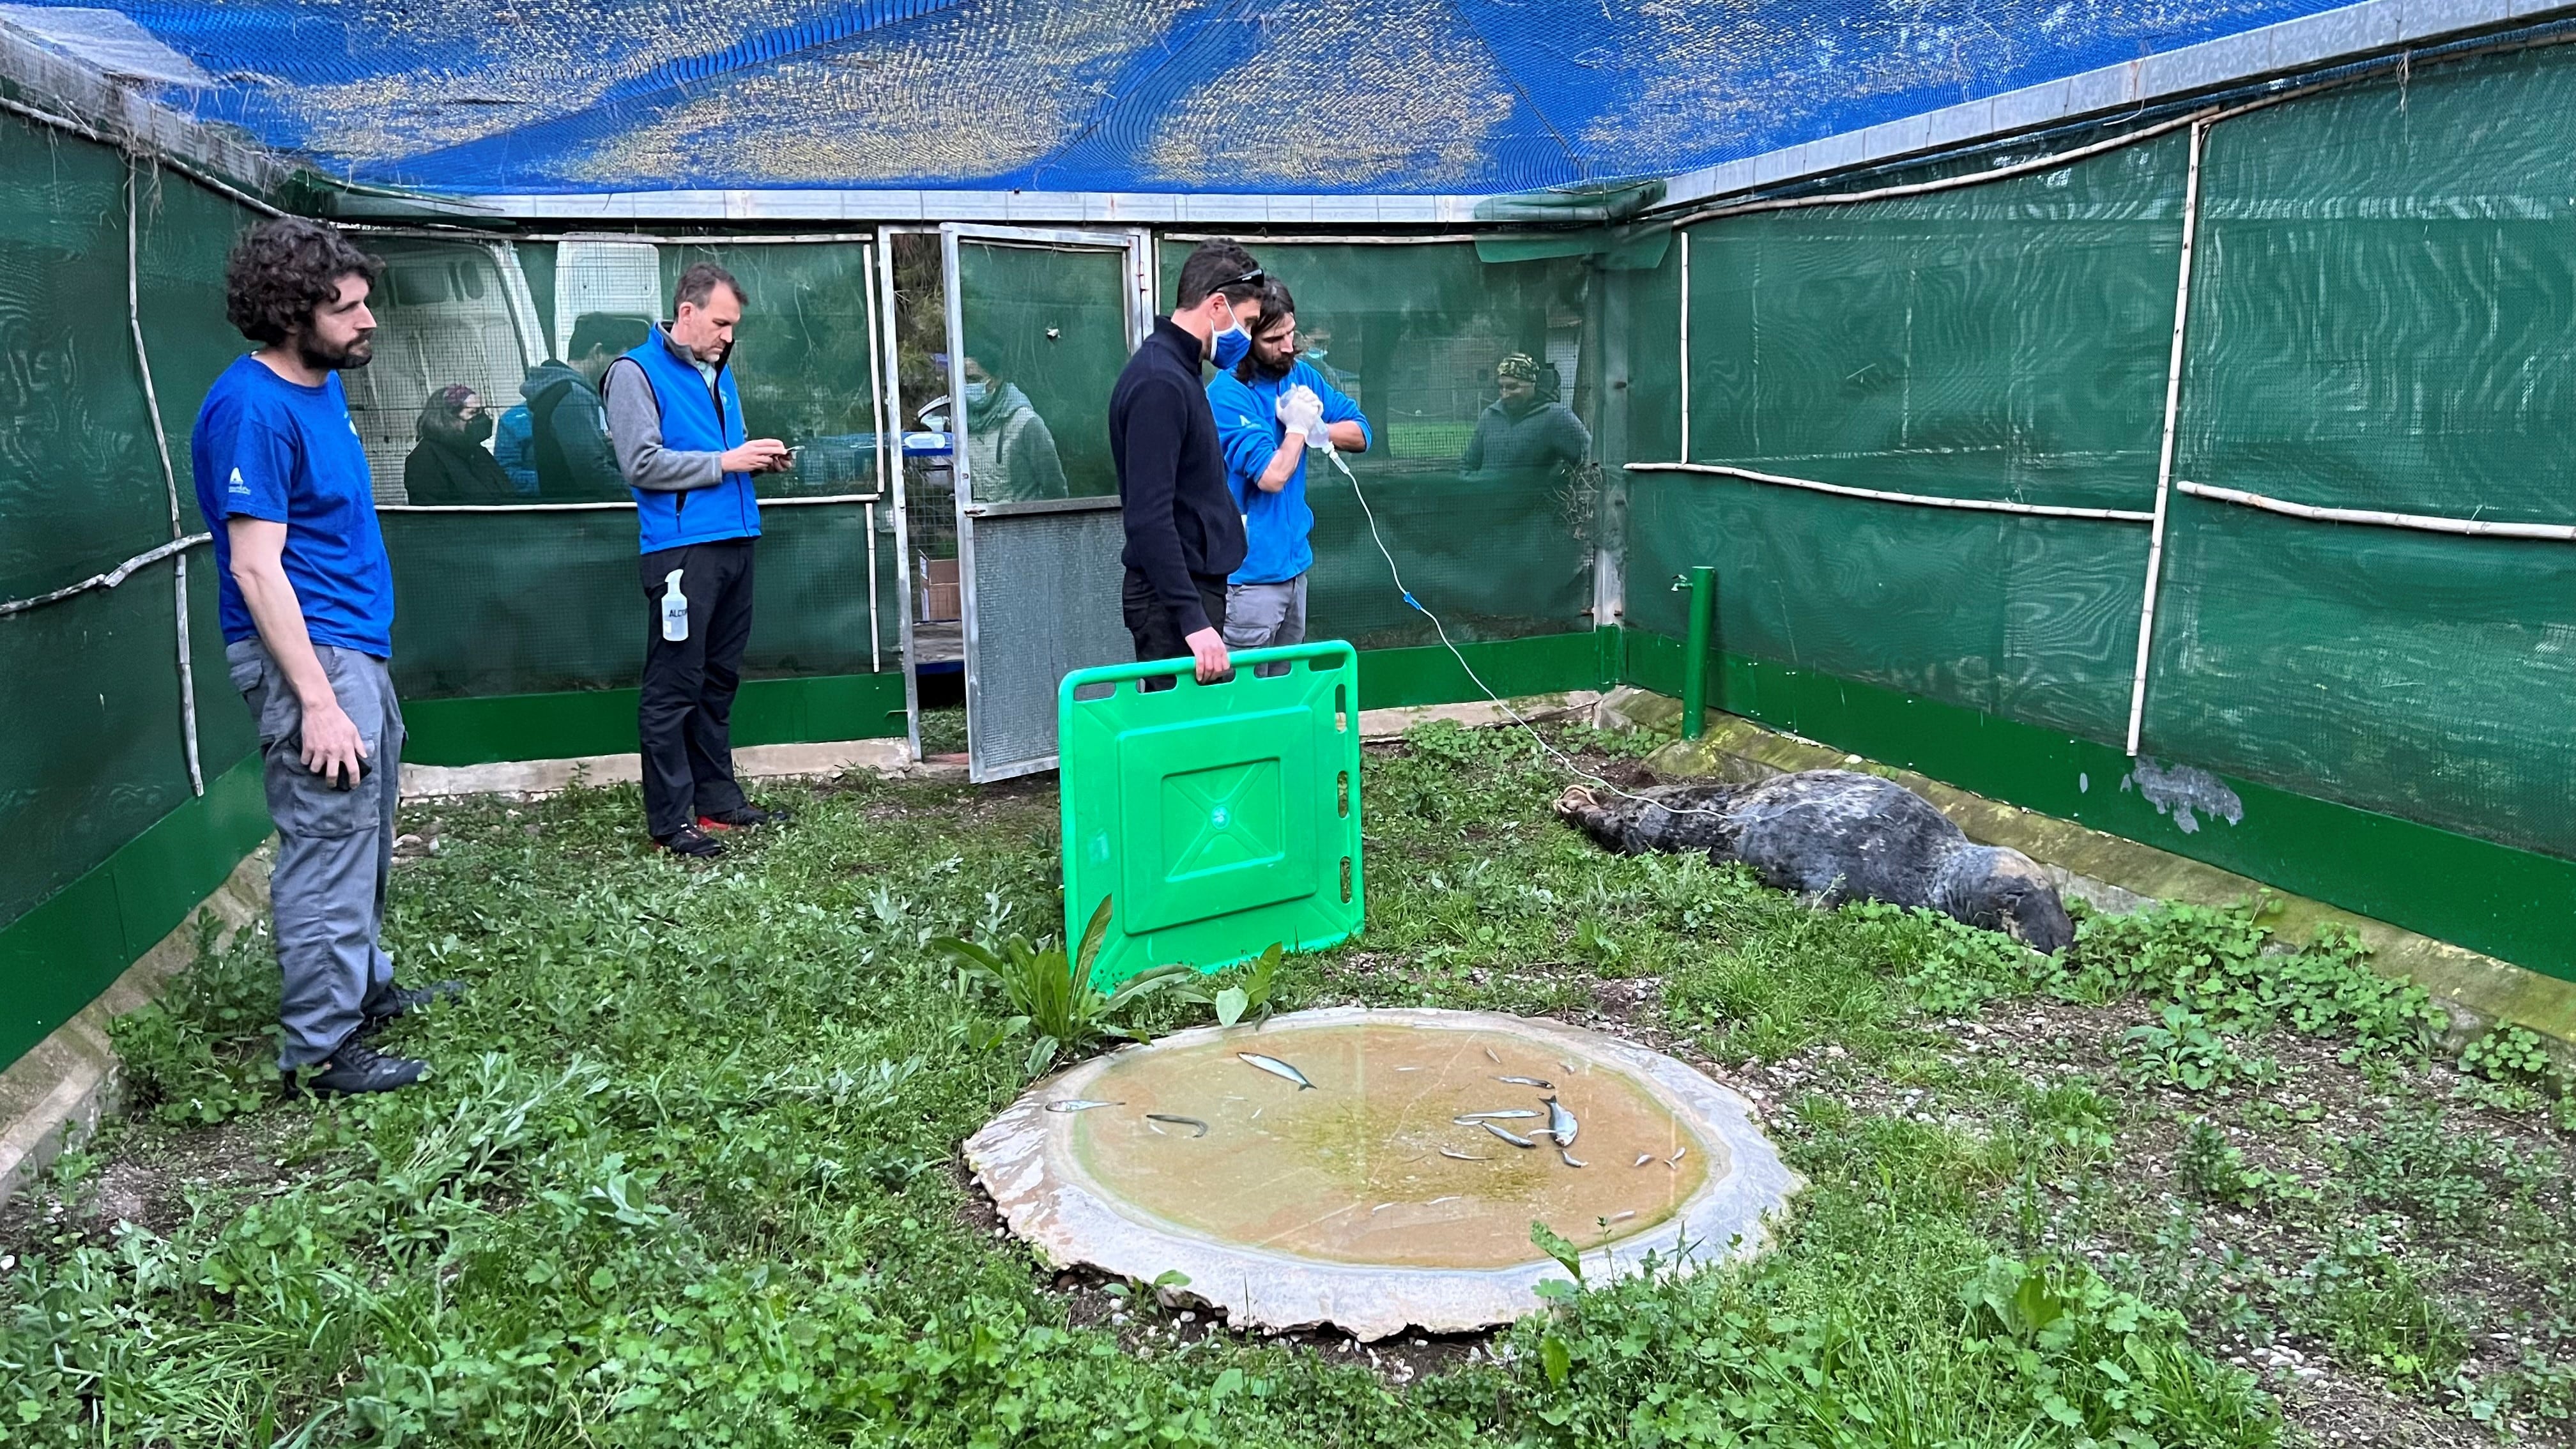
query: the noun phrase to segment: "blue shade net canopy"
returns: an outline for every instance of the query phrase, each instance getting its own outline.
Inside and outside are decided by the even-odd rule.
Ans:
[[[585,193],[711,188],[925,189],[1474,196],[1678,173],[1961,103],[2334,8],[2330,0],[1329,0],[1255,5],[1226,0],[273,0],[129,0],[118,12],[204,74],[145,81],[198,119],[232,124],[347,181],[454,194]],[[78,37],[115,18],[96,6],[0,5],[0,24]]]

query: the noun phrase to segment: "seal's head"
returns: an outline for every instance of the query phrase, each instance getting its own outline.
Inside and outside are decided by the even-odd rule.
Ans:
[[[2052,955],[2071,943],[2074,930],[2055,886],[2035,862],[2015,849],[1969,845],[1951,853],[1939,866],[1931,891],[1939,909],[1971,925],[2003,931],[2035,950]]]

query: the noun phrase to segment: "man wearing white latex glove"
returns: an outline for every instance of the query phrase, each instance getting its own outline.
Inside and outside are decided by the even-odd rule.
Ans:
[[[1314,561],[1310,538],[1314,518],[1305,494],[1309,448],[1363,452],[1371,442],[1370,426],[1357,405],[1301,357],[1293,299],[1284,285],[1272,278],[1265,286],[1249,352],[1237,367],[1217,375],[1207,389],[1226,462],[1229,488],[1246,524],[1246,560],[1229,576],[1225,636],[1229,649],[1286,646],[1305,640],[1307,575]]]

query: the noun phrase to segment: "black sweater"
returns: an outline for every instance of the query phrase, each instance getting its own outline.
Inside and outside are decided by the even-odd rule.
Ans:
[[[1202,344],[1167,318],[1158,318],[1150,335],[1125,366],[1112,392],[1109,411],[1110,447],[1118,476],[1126,538],[1122,561],[1143,574],[1184,636],[1211,627],[1192,576],[1221,579],[1242,565],[1247,547],[1242,520],[1227,484],[1227,472],[1201,378]]]

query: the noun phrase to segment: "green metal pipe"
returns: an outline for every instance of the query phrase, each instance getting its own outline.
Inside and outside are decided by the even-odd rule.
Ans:
[[[1704,731],[1716,574],[1712,566],[1694,566],[1689,573],[1689,605],[1682,702],[1682,735],[1685,740],[1696,740]]]

